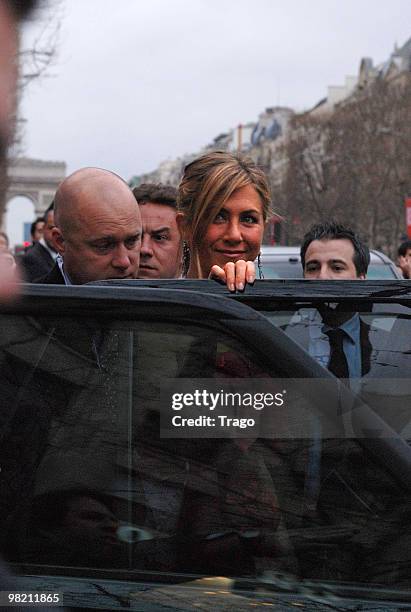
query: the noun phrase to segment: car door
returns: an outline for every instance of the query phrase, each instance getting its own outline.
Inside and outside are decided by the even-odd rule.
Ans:
[[[96,583],[107,590],[106,580],[120,580],[126,589],[130,581],[157,584],[164,579],[179,582],[207,575],[260,577],[276,570],[304,579],[352,579],[358,530],[369,518],[361,500],[339,515],[323,516],[320,504],[322,466],[330,473],[337,467],[329,448],[324,456],[319,431],[343,435],[344,425],[339,417],[340,385],[301,349],[255,310],[219,296],[178,289],[107,287],[49,288],[31,287],[22,303],[1,312],[1,350],[3,388],[0,519],[2,555],[38,578],[22,578],[24,585],[44,584],[44,576],[68,592],[66,605],[83,604]],[[257,407],[249,402],[228,412],[228,404],[192,406],[196,390],[203,399],[205,391],[225,397],[224,393],[255,397],[273,391],[282,395],[283,404]],[[398,455],[385,443],[380,446],[392,462],[387,478],[393,492],[408,482]],[[348,489],[332,486],[333,508],[343,504]],[[186,396],[184,410],[173,406],[174,395]],[[359,457],[377,470],[374,455]],[[240,419],[257,422],[243,428]],[[77,576],[84,582],[66,583]]]

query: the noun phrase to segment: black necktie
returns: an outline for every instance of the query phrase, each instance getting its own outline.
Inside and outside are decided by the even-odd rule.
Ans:
[[[347,360],[343,348],[343,340],[345,333],[342,329],[338,328],[327,331],[326,333],[329,338],[330,346],[330,359],[328,364],[328,368],[336,377],[343,378],[349,378],[349,373]]]

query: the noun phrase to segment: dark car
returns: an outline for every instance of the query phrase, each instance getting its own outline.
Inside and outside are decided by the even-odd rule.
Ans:
[[[261,265],[264,279],[293,278],[302,278],[302,271],[299,246],[269,246],[263,245],[261,252]],[[384,280],[403,279],[402,275],[392,260],[386,255],[380,251],[372,249],[370,251],[370,264],[368,268],[367,277],[370,281],[379,279]]]
[[[241,610],[256,607],[382,610],[410,608],[411,524],[410,374],[411,358],[411,290],[407,282],[291,281],[259,281],[240,294],[230,294],[214,281],[110,281],[79,287],[27,285],[24,297],[15,305],[1,306],[0,355],[2,370],[0,534],[2,554],[20,576],[21,592],[63,593],[65,608],[160,610],[228,609]],[[332,375],[310,351],[311,333],[317,317],[359,317],[363,371],[358,378],[343,381]]]

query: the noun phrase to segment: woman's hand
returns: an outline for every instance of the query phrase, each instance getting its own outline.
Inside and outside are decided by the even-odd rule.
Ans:
[[[253,261],[248,261],[241,260],[234,262],[229,262],[222,268],[217,265],[213,266],[210,271],[209,278],[226,284],[228,289],[233,292],[237,291],[243,291],[245,287],[246,283],[253,284],[256,276],[255,271],[255,265]]]

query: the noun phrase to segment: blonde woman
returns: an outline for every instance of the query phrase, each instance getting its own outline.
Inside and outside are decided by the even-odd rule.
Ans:
[[[187,165],[180,183],[177,204],[178,211],[177,220],[184,242],[184,260],[187,278],[215,278],[225,282],[231,291],[244,289],[245,283],[252,283],[255,279],[255,271],[254,260],[259,256],[265,224],[271,212],[271,200],[267,180],[264,173],[251,159],[223,151],[216,151],[204,155]]]

